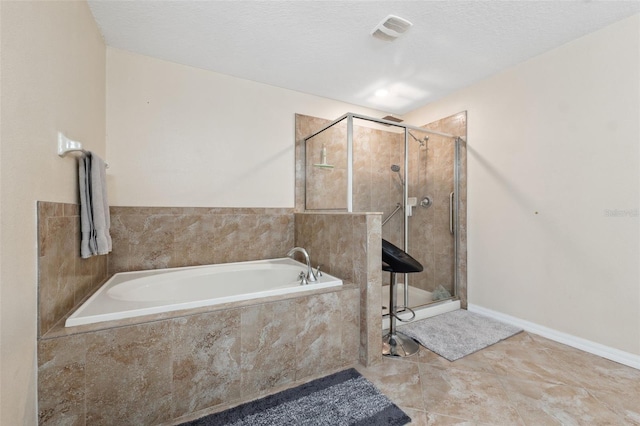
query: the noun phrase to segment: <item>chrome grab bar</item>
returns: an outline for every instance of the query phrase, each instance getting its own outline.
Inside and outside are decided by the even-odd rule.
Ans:
[[[381,226],[383,226],[394,216],[396,212],[402,208],[402,204],[401,203],[397,203],[397,205],[394,211],[382,222]]]
[[[449,206],[450,210],[449,219],[449,230],[451,234],[454,234],[454,192],[451,192],[449,196]]]

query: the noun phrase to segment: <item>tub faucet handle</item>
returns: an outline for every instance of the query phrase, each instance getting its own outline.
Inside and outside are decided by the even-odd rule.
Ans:
[[[307,277],[305,272],[303,271],[301,271],[298,277],[298,278],[300,281],[300,285],[307,285],[308,283]]]
[[[315,277],[322,277],[323,275],[321,271],[321,267],[324,265],[319,264],[317,267],[315,275],[317,276]]]

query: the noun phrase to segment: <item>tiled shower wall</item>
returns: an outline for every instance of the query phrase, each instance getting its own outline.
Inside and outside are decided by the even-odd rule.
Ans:
[[[310,139],[307,143],[305,153],[305,165],[307,172],[307,176],[305,180],[306,210],[347,210],[347,204],[347,152],[346,145],[347,141],[346,120],[344,120]],[[324,147],[326,154],[326,161],[330,166],[321,165],[322,158],[321,152]],[[297,116],[297,120],[304,120],[307,116]]]
[[[303,138],[330,123],[330,121],[308,116],[296,114],[296,170],[302,171],[296,178],[296,211],[313,210],[346,210],[347,186],[347,169],[346,120],[335,125],[311,139],[305,144]],[[391,171],[391,166],[395,164],[404,167],[404,134],[396,133],[357,125],[363,120],[354,120],[353,212],[382,212],[384,220],[403,199],[403,187],[397,173]],[[382,228],[382,238],[400,246],[403,244],[403,229],[402,212],[398,212]],[[321,159],[321,150],[324,145],[327,151],[327,162],[335,166],[329,169],[315,166]],[[304,175],[305,165],[308,173]],[[302,179],[302,183],[298,184],[298,179]]]

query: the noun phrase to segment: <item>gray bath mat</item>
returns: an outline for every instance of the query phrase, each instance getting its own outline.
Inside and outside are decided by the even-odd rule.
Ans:
[[[354,369],[349,369],[239,406],[222,412],[213,414],[188,423],[184,423],[180,426],[232,426],[317,425],[335,426],[339,425],[360,426],[393,425],[400,426],[408,423],[412,420],[385,396],[380,393],[375,386],[363,377]]]
[[[521,329],[481,315],[460,309],[398,327],[399,331],[413,338],[425,347],[450,361],[454,361],[498,342],[519,333]]]

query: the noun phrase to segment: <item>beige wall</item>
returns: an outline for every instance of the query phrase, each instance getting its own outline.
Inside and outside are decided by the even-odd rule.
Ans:
[[[333,119],[349,111],[382,117],[385,113],[190,67],[172,63],[112,48],[107,48],[107,137],[109,169],[109,197],[112,205],[143,206],[262,207],[294,207],[294,145],[293,138],[295,112]]]
[[[0,212],[2,219],[0,229],[2,257],[0,261],[1,377],[1,404],[0,425],[36,424],[36,242],[36,200],[76,202],[76,162],[71,158],[60,159],[56,153],[57,132],[62,131],[73,139],[83,141],[87,149],[105,155],[105,46],[85,2],[4,2],[0,3],[1,13],[1,130]]]
[[[464,110],[468,110],[468,253],[469,303],[487,308],[634,354],[640,354],[639,218],[637,214],[639,206],[640,74],[640,16],[635,16],[539,56],[424,108],[411,113],[406,119],[411,122],[427,122]],[[606,217],[607,210],[634,210],[636,217]]]

